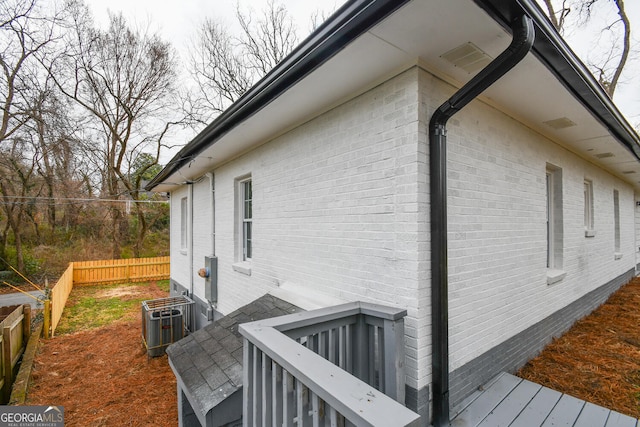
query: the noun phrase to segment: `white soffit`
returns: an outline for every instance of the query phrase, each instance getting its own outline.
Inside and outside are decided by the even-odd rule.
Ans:
[[[590,161],[608,168],[625,180],[636,179],[624,173],[621,164],[637,161],[630,151],[609,134],[608,130],[583,106],[533,54],[529,53],[524,60],[481,95],[482,99],[543,135]],[[429,71],[460,87],[473,76],[467,72],[444,59],[442,55],[468,43],[472,43],[484,52],[495,58],[507,47],[512,37],[491,18],[470,0],[450,0],[446,2],[431,2],[424,0],[412,2],[373,29],[373,33],[413,55],[418,56],[422,64],[427,64]],[[603,158],[593,156],[611,151],[614,156]],[[549,121],[553,124],[560,122],[571,123],[571,126],[550,126]],[[599,141],[598,150],[590,149],[594,138]],[[427,17],[439,17],[435,21]]]

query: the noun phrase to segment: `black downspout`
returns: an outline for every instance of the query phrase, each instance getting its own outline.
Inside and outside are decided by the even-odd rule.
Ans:
[[[512,23],[513,37],[510,46],[437,109],[431,117],[429,125],[430,162],[431,244],[431,264],[432,284],[431,288],[432,330],[433,423],[434,427],[449,426],[449,354],[448,331],[448,277],[447,254],[447,205],[446,152],[446,124],[449,119],[522,60],[533,45],[535,33],[532,21],[526,14]]]

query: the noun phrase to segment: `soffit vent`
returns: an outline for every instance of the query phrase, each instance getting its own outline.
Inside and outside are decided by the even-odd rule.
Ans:
[[[451,63],[455,66],[461,68],[469,73],[473,73],[479,71],[491,62],[492,58],[471,42],[467,42],[441,55],[441,57]]]
[[[559,130],[571,127],[576,126],[576,123],[570,120],[570,119],[566,117],[563,117],[559,118],[543,122],[545,124],[554,129]]]
[[[595,157],[602,159],[607,158],[614,157],[614,154],[610,152],[606,152],[608,153],[603,153],[595,154]]]

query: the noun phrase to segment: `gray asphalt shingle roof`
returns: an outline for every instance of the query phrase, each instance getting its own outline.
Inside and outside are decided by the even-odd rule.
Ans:
[[[204,415],[242,387],[243,340],[238,331],[238,324],[270,318],[302,311],[299,307],[267,294],[259,298],[211,324],[191,334],[168,347],[166,351],[175,374],[188,393],[197,402],[191,402],[193,409],[200,408]]]

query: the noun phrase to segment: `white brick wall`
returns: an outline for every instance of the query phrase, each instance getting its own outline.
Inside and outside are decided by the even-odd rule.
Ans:
[[[589,292],[632,268],[635,262],[634,237],[633,191],[629,185],[485,104],[475,100],[448,123],[448,168],[450,343],[451,356],[450,363],[453,370]],[[563,265],[566,276],[559,284],[547,285],[546,270],[546,194],[545,173],[547,163],[562,169],[564,236]],[[428,114],[454,91],[425,72],[421,74],[421,95]],[[593,181],[595,237],[586,238],[584,232],[584,207],[583,184],[585,177]],[[621,249],[622,259],[614,260],[613,189],[620,191]],[[421,117],[427,124],[428,115]]]
[[[426,174],[424,137],[418,134],[418,74],[415,68],[397,77],[215,170],[216,202],[216,253],[219,258],[219,312],[228,313],[286,282],[301,289],[308,288],[347,300],[366,300],[405,308],[410,312],[407,320],[409,369],[417,369],[417,326],[425,324],[427,314],[416,298],[419,284],[424,283],[427,269],[426,246]],[[250,277],[234,270],[236,237],[234,233],[234,223],[236,180],[250,174],[253,181],[254,250]],[[209,254],[205,237],[210,216],[197,213],[195,220],[195,270],[204,255]],[[417,388],[417,372],[411,371],[410,385]],[[199,194],[204,182],[194,187],[194,192]],[[423,335],[421,347],[428,345]],[[194,285],[197,293],[199,288],[197,278]]]
[[[350,300],[365,300],[407,308],[409,314],[406,320],[408,385],[420,390],[431,381],[428,149],[427,125],[431,113],[456,90],[426,72],[415,67],[360,96],[222,166],[215,170],[216,224],[216,254],[219,258],[219,312],[230,312],[286,282],[304,292],[305,288]],[[449,122],[449,254],[451,370],[458,367],[634,266],[634,193],[628,185],[481,102],[475,101]],[[204,298],[203,282],[194,272],[202,266],[203,256],[211,254],[211,197],[208,177],[193,185],[194,221],[194,271],[189,271],[189,257],[180,252],[179,198],[188,193],[186,186],[172,193],[172,277],[187,288],[193,277],[195,294]],[[547,286],[546,255],[545,173],[547,162],[563,169],[564,281]],[[235,271],[237,238],[234,224],[236,180],[250,174],[253,181],[254,250],[250,276]],[[593,180],[596,236],[585,239],[583,224],[583,178]],[[613,222],[613,188],[620,192],[622,259],[614,261]]]
[[[179,283],[188,289],[190,284],[189,275],[190,271],[188,253],[180,248],[181,244],[181,198],[189,196],[189,191],[187,186],[182,186],[171,193],[170,202],[170,262],[171,278]]]
[[[212,242],[212,234],[213,218],[212,214],[211,201],[212,194],[210,190],[211,186],[209,177],[205,176],[204,178],[193,184],[193,219],[194,223],[193,244],[193,251],[194,255],[192,276],[194,283],[194,294],[205,301],[205,279],[200,277],[197,272],[200,268],[204,267],[204,257],[212,255],[213,251]]]

